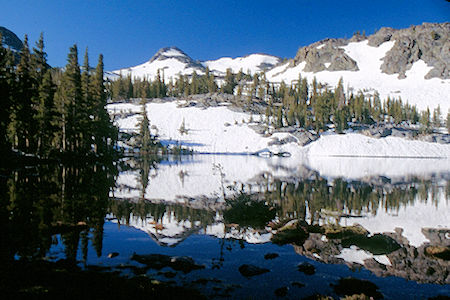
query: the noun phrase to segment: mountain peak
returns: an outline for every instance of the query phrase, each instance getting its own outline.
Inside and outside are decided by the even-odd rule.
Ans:
[[[23,45],[22,41],[19,39],[15,33],[4,27],[0,26],[0,33],[2,37],[2,42],[4,46],[9,47],[13,50],[13,51],[18,52],[22,49]]]
[[[187,54],[177,47],[173,46],[169,47],[166,47],[159,49],[155,55],[150,59],[150,63],[156,60],[163,60],[171,58],[186,58],[192,60]]]

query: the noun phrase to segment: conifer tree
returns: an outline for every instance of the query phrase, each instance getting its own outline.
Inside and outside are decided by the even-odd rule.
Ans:
[[[11,51],[3,47],[1,33],[0,34],[0,156],[2,157],[1,161],[5,163],[7,162],[7,156],[11,149],[11,143],[8,137],[8,127],[10,123],[10,117],[13,93],[15,81],[14,64],[14,59],[13,55]]]
[[[56,125],[56,109],[54,105],[54,95],[56,90],[56,86],[53,82],[50,69],[45,73],[39,88],[39,104],[37,113],[36,118],[39,130],[39,134],[38,153],[41,157],[48,157],[51,151],[54,147],[53,142],[57,130],[59,129]]]
[[[106,109],[107,100],[105,91],[104,80],[104,72],[103,55],[99,54],[98,62],[92,82],[92,93],[94,124],[94,128],[93,133],[95,145],[95,150],[97,154],[103,154],[110,150],[110,148],[117,142],[117,132],[115,128],[112,124]]]
[[[225,78],[225,82],[221,89],[223,93],[229,94],[233,94],[234,93],[234,89],[237,84],[236,81],[235,76],[232,72],[231,68],[227,68]]]
[[[15,145],[17,149],[26,153],[35,153],[37,146],[37,138],[36,136],[37,128],[33,123],[36,105],[32,102],[35,98],[36,90],[36,82],[33,76],[33,72],[31,60],[31,54],[29,49],[27,36],[25,36],[22,49],[20,53],[20,60],[16,70],[17,79],[16,90],[13,105],[12,123],[10,129],[15,141]]]
[[[199,92],[199,82],[197,73],[194,71],[192,75],[190,87],[190,94],[198,94]]]
[[[150,127],[150,123],[148,118],[146,109],[145,102],[143,102],[142,107],[142,120],[140,124],[139,138],[139,142],[140,152],[143,154],[147,154],[151,152],[153,144],[153,140],[152,140],[149,127]]]
[[[57,109],[59,116],[59,121],[62,132],[59,142],[62,150],[65,151],[76,152],[79,145],[79,129],[77,123],[79,120],[79,106],[82,99],[81,79],[80,68],[78,62],[78,53],[77,46],[75,45],[70,48],[66,67],[57,90],[56,97]]]
[[[84,58],[82,70],[81,75],[81,90],[82,96],[79,103],[78,107],[79,113],[78,123],[78,127],[80,138],[80,146],[78,151],[89,151],[90,147],[92,143],[92,132],[93,128],[91,119],[91,115],[93,116],[94,111],[92,105],[92,92],[90,68],[89,61],[88,52],[88,48],[86,48]]]
[[[39,39],[36,43],[36,47],[33,48],[33,54],[31,58],[32,59],[33,71],[35,72],[34,77],[35,77],[38,84],[42,83],[43,78],[48,69],[47,58],[47,54],[44,50],[44,40],[43,33],[41,33]]]

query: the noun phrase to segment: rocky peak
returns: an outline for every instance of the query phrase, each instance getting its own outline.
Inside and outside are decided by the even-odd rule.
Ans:
[[[399,78],[405,78],[405,72],[410,69],[415,62],[421,59],[432,69],[426,74],[425,78],[427,79],[435,77],[445,79],[450,79],[450,23],[423,23],[422,25],[412,26],[406,29],[396,30],[389,28],[383,28],[375,34],[369,40],[369,45],[377,45],[385,41],[395,41],[394,46],[386,53],[381,68],[384,73],[391,74],[399,74]]]
[[[2,37],[2,42],[4,47],[12,49],[14,52],[18,52],[22,49],[23,45],[22,41],[18,38],[16,34],[4,27],[0,27],[0,33]]]
[[[149,60],[149,64],[155,61],[161,61],[169,59],[175,59],[187,65],[185,66],[187,67],[198,68],[202,70],[204,70],[204,66],[199,62],[194,60],[190,57],[184,52],[180,49],[176,47],[172,46],[173,47],[168,47],[162,48]]]
[[[434,78],[450,79],[450,23],[425,23],[405,29],[398,30],[388,27],[382,28],[374,34],[367,37],[363,35],[357,34],[350,39],[325,39],[299,49],[295,57],[291,62],[291,66],[295,66],[306,61],[304,72],[318,72],[326,70],[331,71],[358,71],[357,63],[349,56],[345,52],[341,47],[347,45],[351,42],[360,42],[368,39],[368,46],[377,47],[386,42],[391,41],[395,42],[394,46],[388,51],[383,59],[383,63],[381,67],[381,71],[387,74],[398,74],[399,79],[406,78],[406,73],[412,66],[416,62],[421,59],[432,69],[425,75],[425,79]]]
[[[304,70],[306,72],[319,72],[324,70],[333,71],[342,71],[344,70],[355,71],[359,70],[356,62],[349,56],[345,52],[341,47],[347,45],[349,41],[344,39],[326,39],[301,48],[300,48],[297,53],[291,64],[295,66],[303,62],[306,62]]]

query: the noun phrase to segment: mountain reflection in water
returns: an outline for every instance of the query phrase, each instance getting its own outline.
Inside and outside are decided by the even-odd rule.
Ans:
[[[216,278],[223,286],[215,289],[213,281],[200,285],[209,296],[229,295],[243,297],[248,293],[265,295],[267,291],[289,286],[288,296],[321,293],[336,295],[330,284],[342,277],[351,276],[369,279],[377,284],[384,295],[388,297],[418,294],[425,297],[449,293],[450,211],[450,169],[446,161],[390,161],[392,166],[403,166],[404,172],[387,168],[388,162],[371,160],[343,159],[298,162],[285,158],[261,158],[250,156],[205,156],[177,158],[141,159],[126,159],[116,165],[52,166],[48,165],[16,170],[0,178],[1,213],[4,231],[1,250],[3,259],[67,259],[84,266],[103,265],[127,274],[141,265],[132,259],[134,253],[141,255],[157,253],[173,256],[188,256],[206,268],[168,276],[174,265],[163,265],[161,270],[148,269],[143,272],[160,280],[173,280],[176,285],[195,285],[198,280]],[[271,272],[257,276],[250,289],[240,284],[245,278],[237,271],[240,265],[248,263],[258,264]],[[296,271],[296,264],[306,261],[312,263],[317,271],[312,277]],[[269,251],[281,255],[273,260],[262,259]],[[405,281],[382,279],[388,275],[415,281]],[[368,164],[372,169],[357,170]],[[350,166],[349,177],[342,176]],[[400,283],[403,291],[395,291]]]

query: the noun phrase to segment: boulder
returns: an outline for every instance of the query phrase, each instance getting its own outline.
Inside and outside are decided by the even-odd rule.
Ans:
[[[249,277],[250,277],[262,274],[269,272],[269,270],[265,268],[261,268],[254,265],[244,264],[239,267],[239,272],[240,272],[242,276]]]

